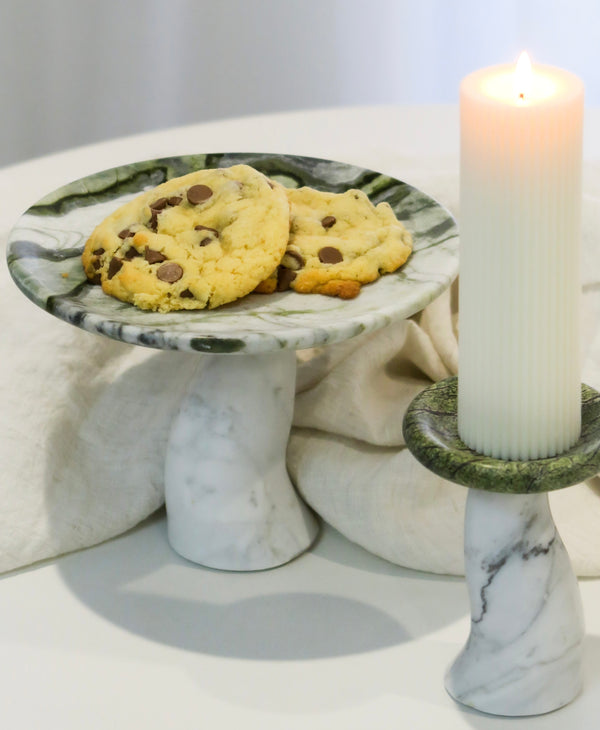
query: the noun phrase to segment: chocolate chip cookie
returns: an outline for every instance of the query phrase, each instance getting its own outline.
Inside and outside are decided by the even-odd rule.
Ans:
[[[276,268],[285,253],[289,228],[289,203],[284,189],[271,183],[265,176],[246,164],[221,169],[201,170],[166,182],[127,203],[114,212],[95,229],[86,244],[82,259],[88,280],[102,285],[103,292],[144,309],[164,312],[174,310],[212,308],[235,300],[249,293]]]
[[[393,272],[405,263],[412,250],[412,236],[396,218],[389,204],[384,202],[373,205],[365,193],[354,189],[341,194],[317,191],[308,187],[286,190],[290,205],[290,233],[286,251],[277,269],[256,290],[263,293],[290,288],[301,293],[317,293],[349,299],[358,295],[361,285],[376,280],[381,274]]]

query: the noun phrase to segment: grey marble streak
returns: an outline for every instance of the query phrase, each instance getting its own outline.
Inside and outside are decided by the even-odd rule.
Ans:
[[[339,162],[306,157],[253,153],[214,153],[150,160],[96,173],[52,192],[27,211],[10,234],[8,248],[9,269],[18,286],[30,299],[56,316],[80,328],[134,344],[165,349],[208,352],[255,353],[304,348],[336,342],[386,326],[389,322],[410,316],[424,307],[448,286],[458,271],[458,232],[452,216],[429,196],[405,183],[373,171]],[[108,214],[141,191],[170,178],[201,168],[233,165],[240,163],[247,163],[289,186],[310,185],[319,189],[340,192],[356,186],[366,192],[375,203],[387,200],[414,237],[414,253],[400,270],[364,287],[357,298],[347,302],[318,295],[302,295],[291,291],[268,296],[252,295],[213,311],[161,313],[145,312],[111,298],[87,283],[78,255],[88,235]]]
[[[567,553],[553,523],[547,495],[513,495],[470,490],[465,514],[465,567],[471,607],[471,630],[467,644],[446,675],[446,688],[457,701],[492,714],[515,716],[546,713],[569,703],[582,690],[581,656],[584,627],[579,590]]]
[[[205,566],[227,570],[259,570],[283,564],[308,548],[318,533],[318,524],[311,512],[297,497],[286,470],[285,452],[292,421],[296,362],[294,351],[285,350],[277,354],[247,356],[243,358],[216,355],[203,359],[197,373],[192,380],[170,432],[165,469],[165,494],[167,510],[169,542],[180,555]]]

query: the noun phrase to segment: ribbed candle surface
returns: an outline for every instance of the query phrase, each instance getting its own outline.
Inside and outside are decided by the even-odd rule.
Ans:
[[[570,447],[579,438],[581,423],[580,348],[580,258],[583,83],[574,75],[554,67],[535,66],[529,90],[521,96],[514,84],[514,66],[501,66],[480,70],[463,79],[460,92],[461,130],[460,290],[458,427],[462,440],[473,449],[497,458],[532,459],[552,456]]]

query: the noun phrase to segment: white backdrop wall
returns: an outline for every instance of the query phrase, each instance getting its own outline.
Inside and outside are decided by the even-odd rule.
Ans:
[[[585,79],[588,105],[600,104],[600,0],[119,0],[0,0],[0,165],[102,139],[180,124],[278,110],[364,104],[456,103],[460,77],[481,66],[515,60],[522,48],[529,50],[534,60],[568,68]]]

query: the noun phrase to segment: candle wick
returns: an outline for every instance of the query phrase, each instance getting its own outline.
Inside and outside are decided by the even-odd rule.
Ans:
[[[519,95],[519,98],[523,100],[524,100],[524,94],[522,91]]]

